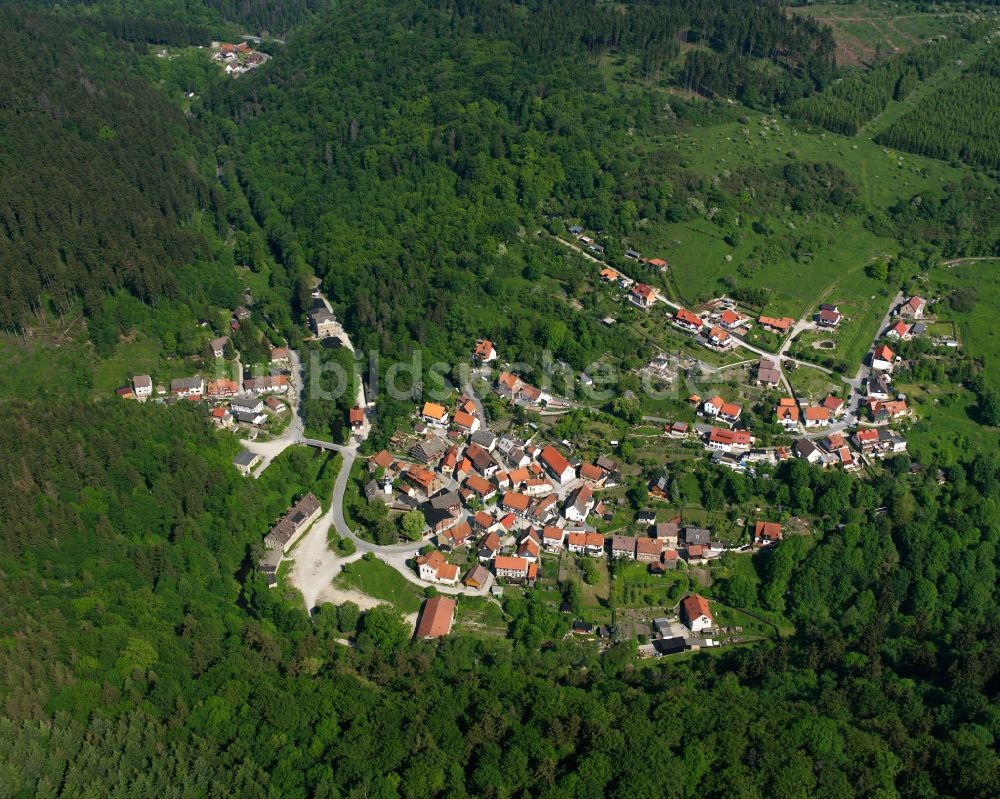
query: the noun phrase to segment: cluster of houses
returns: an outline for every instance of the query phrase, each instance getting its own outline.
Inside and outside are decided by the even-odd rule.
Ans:
[[[574,236],[579,243],[591,252],[597,255],[604,255],[604,247],[596,242],[594,238],[588,235],[582,225],[574,224],[567,229],[569,233]],[[635,249],[629,248],[624,251],[624,256],[629,259],[661,272],[666,272],[669,267],[668,262],[660,258],[647,258]]]
[[[322,509],[319,501],[312,493],[307,493],[291,506],[286,513],[269,531],[264,538],[265,553],[258,562],[258,571],[264,574],[270,587],[277,585],[277,571],[284,556],[299,539],[304,532],[320,517]]]
[[[163,397],[165,401],[207,401],[211,403],[208,413],[218,429],[239,429],[253,437],[272,415],[279,415],[287,411],[287,406],[278,398],[290,390],[290,380],[287,371],[290,366],[290,353],[286,347],[277,347],[270,351],[270,375],[246,378],[240,381],[223,377],[207,381],[200,375],[172,379],[168,386],[154,385],[152,378],[145,374],[133,376],[130,386],[117,390],[119,396],[145,401],[155,393]],[[228,338],[211,343],[224,348]]]
[[[246,41],[236,44],[221,42],[214,42],[212,46],[215,51],[212,59],[223,65],[227,75],[235,77],[256,68],[265,62],[269,58],[266,54],[254,51]]]

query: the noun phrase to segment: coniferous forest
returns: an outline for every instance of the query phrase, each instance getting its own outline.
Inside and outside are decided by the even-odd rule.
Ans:
[[[502,343],[505,358],[535,363],[546,349],[577,373],[599,358],[636,370],[653,351],[643,325],[602,320],[601,296],[555,238],[571,219],[602,235],[609,263],[624,264],[624,244],[656,227],[692,220],[735,251],[744,235],[763,238],[723,289],[759,304],[752,270],[823,246],[786,223],[791,218],[896,243],[891,263],[851,264],[852,278],[883,270],[891,291],[925,283],[920,268],[954,256],[1000,256],[1000,198],[995,181],[998,56],[986,47],[955,81],[929,92],[877,135],[877,144],[956,162],[950,178],[877,206],[866,178],[806,150],[704,176],[679,142],[763,113],[812,136],[816,125],[852,136],[968,50],[976,36],[921,45],[865,71],[838,68],[831,28],[773,0],[665,0],[611,4],[564,0],[413,0],[138,2],[0,4],[0,277],[0,325],[11,354],[39,319],[79,313],[87,355],[104,364],[139,332],[152,337],[175,364],[221,320],[249,362],[268,361],[272,343],[318,353],[308,369],[351,364],[350,352],[302,342],[315,277],[359,351],[458,360],[480,336]],[[952,365],[938,350],[923,366],[946,387],[934,407],[952,408],[971,391],[978,416],[917,457],[897,456],[860,475],[792,459],[743,474],[707,464],[679,473],[707,511],[767,508],[810,522],[809,529],[753,556],[753,567],[715,571],[712,600],[782,628],[769,639],[643,662],[632,638],[598,649],[573,638],[559,597],[511,591],[493,603],[504,622],[499,635],[452,634],[436,642],[412,641],[408,619],[389,603],[364,611],[352,602],[310,608],[256,571],[264,532],[306,491],[328,504],[342,456],[313,447],[289,447],[254,480],[232,468],[240,439],[212,428],[201,402],[146,403],[5,389],[0,429],[0,797],[344,799],[656,799],[994,799],[1000,795],[1000,553],[1000,464],[995,441],[994,361],[977,352]],[[226,80],[198,45],[241,31],[286,37],[257,72]],[[576,410],[558,423],[559,438],[613,418],[616,430],[661,440],[662,418],[623,413],[624,401],[591,415]],[[382,397],[358,465],[414,416],[409,404]],[[314,434],[344,440],[347,399],[305,401],[304,420]],[[623,502],[642,507],[649,465],[615,451],[642,479]],[[251,281],[256,295],[252,318],[230,325]],[[975,290],[941,300],[972,314]],[[176,60],[153,60],[162,45],[185,50]],[[629,80],[606,77],[612,54]],[[704,458],[700,446],[685,446],[684,459]]]

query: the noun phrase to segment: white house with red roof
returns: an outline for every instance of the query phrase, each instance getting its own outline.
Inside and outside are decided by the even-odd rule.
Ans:
[[[497,359],[497,352],[492,342],[485,339],[478,341],[473,353],[474,360],[479,363],[488,363]]]
[[[887,338],[892,338],[900,340],[904,340],[909,338],[910,329],[910,325],[903,321],[898,321],[886,330],[884,334]]]
[[[830,425],[830,413],[828,409],[821,405],[817,406],[808,406],[804,409],[803,416],[806,428],[821,427]]]
[[[754,536],[754,544],[758,546],[767,546],[781,541],[783,537],[781,524],[774,522],[758,521],[755,523]]]
[[[748,318],[731,309],[728,309],[719,316],[718,320],[720,326],[729,331],[735,330],[742,326]]]
[[[637,283],[631,289],[629,295],[630,302],[640,308],[647,309],[655,303],[656,299],[655,289],[643,283]]]
[[[913,295],[901,304],[898,309],[898,315],[905,318],[909,318],[918,319],[923,317],[926,307],[926,300],[917,295]]]
[[[458,566],[448,563],[440,551],[434,550],[425,555],[418,557],[416,561],[419,576],[422,580],[449,585],[454,585],[458,582],[459,570]]]
[[[702,406],[702,412],[705,416],[714,417],[718,415],[725,403],[724,399],[720,396],[716,395],[705,401]]]
[[[692,632],[700,632],[704,630],[711,629],[714,624],[714,617],[711,612],[708,601],[702,596],[692,593],[681,602],[681,610],[685,623]]]
[[[840,323],[843,318],[836,305],[822,304],[816,317],[816,321],[819,326],[829,328],[836,328]]]
[[[871,367],[876,370],[892,372],[895,364],[895,353],[888,345],[880,344],[875,350],[872,356],[871,363]]]
[[[694,332],[699,332],[703,326],[703,322],[701,318],[692,312],[683,308],[679,308],[674,315],[674,323],[681,328]]]
[[[724,349],[733,345],[734,340],[730,333],[721,327],[712,327],[708,335],[708,339],[709,343],[716,347]]]
[[[748,431],[739,431],[713,427],[707,436],[706,447],[712,450],[727,453],[749,449],[754,440]]]
[[[565,483],[575,479],[576,475],[575,469],[563,455],[550,444],[542,450],[539,458],[542,464],[558,483]]]

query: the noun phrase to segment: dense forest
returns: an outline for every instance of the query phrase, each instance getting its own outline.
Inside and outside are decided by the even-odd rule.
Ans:
[[[5,131],[0,166],[4,174],[4,191],[0,203],[0,261],[20,267],[6,272],[0,293],[0,327],[10,330],[28,323],[41,310],[62,313],[82,300],[89,309],[97,309],[105,293],[123,288],[146,302],[189,294],[203,295],[206,283],[234,284],[231,266],[217,264],[204,237],[196,235],[192,225],[199,216],[210,234],[225,217],[224,200],[217,186],[200,178],[187,122],[178,109],[135,75],[135,54],[111,40],[100,47],[90,31],[74,33],[68,21],[0,9],[0,45],[9,58],[0,78],[0,126]]]
[[[88,16],[102,25],[116,26],[146,40],[180,43],[176,37],[184,26],[200,32],[210,32],[217,35],[227,30],[263,35],[281,35],[309,17],[330,7],[330,0],[195,0],[191,3],[179,0],[3,0],[4,3],[76,16]],[[174,38],[164,38],[168,31]]]
[[[664,130],[673,124],[652,93],[635,90],[613,99],[589,61],[591,53],[614,46],[633,53],[686,40],[707,42],[710,52],[743,60],[801,51],[794,80],[820,81],[831,65],[827,32],[782,15],[773,3],[672,3],[661,6],[627,6],[618,11],[580,3],[536,4],[520,10],[503,3],[434,8],[406,0],[385,5],[358,0],[341,5],[335,18],[301,34],[294,49],[260,77],[215,95],[212,111],[226,119],[221,130],[256,217],[297,288],[293,302],[300,302],[308,273],[315,269],[362,346],[393,354],[411,340],[436,355],[456,356],[479,334],[517,341],[512,356],[530,360],[540,348],[530,343],[554,340],[557,356],[581,368],[603,352],[596,340],[610,336],[578,318],[557,324],[583,326],[572,335],[538,335],[534,310],[549,299],[535,290],[540,278],[573,275],[563,256],[528,244],[547,215],[557,213],[620,236],[628,232],[640,216],[665,216],[670,185],[643,179],[643,171],[621,159],[629,129]],[[630,343],[612,341],[613,351],[628,352]],[[622,250],[612,234],[611,251]]]

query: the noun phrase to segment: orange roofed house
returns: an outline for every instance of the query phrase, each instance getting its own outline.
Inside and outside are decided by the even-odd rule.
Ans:
[[[577,476],[575,470],[565,457],[552,446],[548,445],[542,451],[540,455],[540,461],[547,471],[560,483],[564,483],[574,479]]]
[[[484,339],[478,342],[473,354],[474,360],[480,363],[488,363],[497,359],[497,352],[492,342],[488,340]]]
[[[424,640],[442,637],[449,633],[453,623],[456,600],[448,597],[438,596],[425,601],[420,615],[415,634],[416,640]]]
[[[691,594],[682,601],[681,608],[685,622],[692,632],[699,632],[711,628],[715,622],[707,600],[698,594]]]
[[[782,528],[781,524],[774,522],[757,521],[755,525],[754,536],[754,544],[758,546],[766,546],[782,540]]]
[[[445,407],[439,404],[430,402],[425,402],[421,412],[421,418],[428,424],[433,426],[444,427],[448,425],[449,421],[449,415]]]
[[[674,318],[674,322],[679,326],[690,331],[697,332],[702,329],[703,323],[700,317],[690,311],[680,307],[676,312]]]
[[[789,317],[777,318],[768,317],[763,315],[758,318],[758,323],[764,328],[783,335],[789,331],[795,320]]]
[[[749,432],[712,427],[707,438],[707,447],[713,450],[727,453],[739,450],[749,449],[753,442],[753,438]]]
[[[654,304],[656,299],[655,290],[643,283],[637,283],[631,290],[629,296],[630,302],[640,308],[645,309],[649,308]]]

